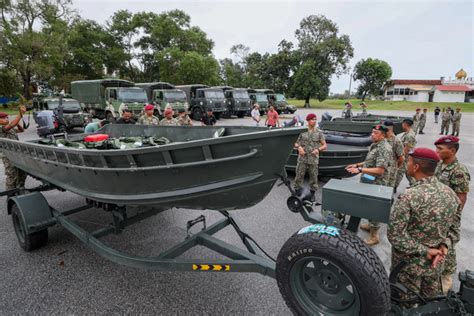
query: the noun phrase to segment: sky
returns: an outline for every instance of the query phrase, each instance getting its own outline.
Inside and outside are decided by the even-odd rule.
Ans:
[[[470,77],[474,77],[474,1],[453,0],[447,1],[432,0],[406,1],[338,1],[232,1],[222,0],[218,1],[108,0],[73,0],[73,6],[83,18],[91,19],[104,24],[116,10],[123,9],[133,12],[150,11],[158,13],[175,9],[183,10],[191,16],[191,24],[201,28],[215,44],[213,52],[217,59],[230,57],[230,49],[233,45],[241,43],[249,47],[251,51],[275,53],[279,42],[284,39],[291,41],[296,44],[294,33],[302,19],[310,15],[324,15],[338,25],[340,34],[348,34],[355,52],[350,62],[351,68],[361,59],[375,58],[387,61],[393,70],[392,79],[438,79],[442,77],[452,77],[462,67]],[[341,93],[349,89],[350,74],[332,78],[331,93]],[[351,92],[357,87],[357,83],[352,82]]]

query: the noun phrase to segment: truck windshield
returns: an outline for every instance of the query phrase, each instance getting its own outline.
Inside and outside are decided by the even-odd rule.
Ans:
[[[182,91],[165,91],[163,95],[164,100],[170,102],[185,102],[186,100],[186,96],[184,92]]]
[[[256,100],[257,102],[261,101],[259,102],[263,101],[267,101],[267,95],[262,93],[257,93],[256,96]]]
[[[211,99],[225,99],[223,91],[211,90],[209,91],[205,91],[205,97]]]
[[[145,90],[141,89],[133,88],[122,88],[119,90],[118,101],[123,102],[135,102],[146,103],[147,101],[147,96]]]
[[[286,99],[284,95],[282,94],[276,94],[276,100],[279,101],[286,101]]]
[[[80,110],[80,105],[78,101],[69,101],[63,100],[62,104],[64,109],[71,110]],[[54,100],[56,101],[49,101],[47,102],[47,106],[49,110],[53,110],[59,107],[59,100]]]
[[[234,98],[237,99],[249,99],[249,96],[247,91],[234,91]]]

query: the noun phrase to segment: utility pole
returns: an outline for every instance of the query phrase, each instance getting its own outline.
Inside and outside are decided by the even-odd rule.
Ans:
[[[350,98],[351,94],[351,85],[352,81],[353,73],[350,74],[350,79],[348,93],[348,98]]]

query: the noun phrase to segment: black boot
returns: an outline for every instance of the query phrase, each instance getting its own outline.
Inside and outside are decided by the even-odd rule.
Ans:
[[[317,191],[312,190],[311,189],[310,194],[311,192],[310,199],[311,202],[315,202],[316,201],[315,196],[315,192]]]
[[[300,196],[302,192],[303,188],[300,188],[296,189],[295,187],[295,194],[296,196]]]

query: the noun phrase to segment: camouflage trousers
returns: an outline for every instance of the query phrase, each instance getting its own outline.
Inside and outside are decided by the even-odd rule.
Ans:
[[[418,125],[418,132],[422,132],[425,126],[426,122],[427,121],[420,121],[420,123]]]
[[[7,190],[11,190],[11,189],[24,187],[26,178],[27,176],[25,172],[15,167],[11,163],[6,157],[2,157],[2,161],[3,161],[6,178],[5,183],[5,189]]]
[[[419,123],[417,122],[413,124],[412,128],[416,135],[417,133],[418,135],[418,131]]]
[[[441,134],[443,134],[447,135],[449,132],[449,128],[450,122],[448,121],[442,121],[441,124]]]
[[[308,172],[309,178],[310,191],[311,190],[316,191],[318,188],[318,167],[319,167],[318,163],[314,164],[308,164],[299,160],[298,160],[295,173],[295,177],[294,184],[295,190],[301,189],[303,186],[304,179],[306,172]]]
[[[397,169],[395,178],[393,183],[393,187],[398,187],[404,175],[405,175],[408,180],[410,185],[414,183],[415,182],[414,178],[411,177],[407,175],[407,159],[405,159],[402,165]]]
[[[458,122],[453,122],[452,127],[452,135],[460,136],[459,135],[460,127],[460,123]]]
[[[453,245],[448,251],[448,253],[445,259],[443,275],[450,275],[455,273],[457,269],[456,253],[455,249],[455,245]]]

